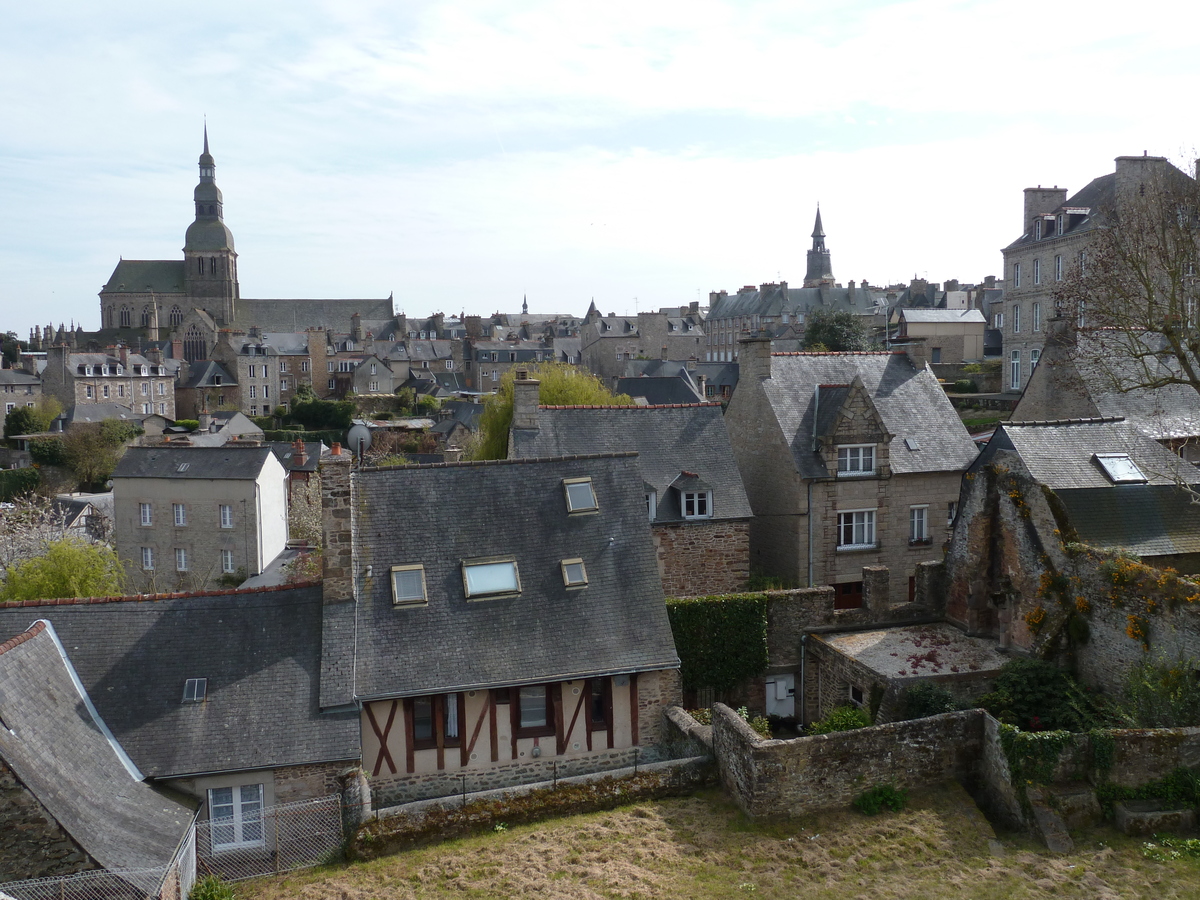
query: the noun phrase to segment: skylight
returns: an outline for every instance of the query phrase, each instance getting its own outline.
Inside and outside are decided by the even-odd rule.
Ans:
[[[568,513],[589,512],[598,510],[598,505],[590,477],[564,479],[563,483],[566,495]]]
[[[198,703],[205,701],[207,678],[191,678],[186,680],[182,703]]]
[[[1098,453],[1093,457],[1102,468],[1107,476],[1114,484],[1135,483],[1146,483],[1148,479],[1126,453]]]
[[[512,559],[497,560],[493,559],[474,560],[462,562],[465,593],[468,598],[490,597],[520,593],[520,584],[516,561]]]
[[[586,586],[588,582],[584,563],[581,558],[563,560],[561,563],[562,572],[565,586],[570,587],[581,587]]]
[[[391,567],[391,574],[393,597],[393,602],[396,606],[427,604],[427,597],[423,566],[422,564]]]

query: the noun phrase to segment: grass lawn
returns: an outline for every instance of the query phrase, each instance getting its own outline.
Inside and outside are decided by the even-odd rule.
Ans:
[[[365,863],[318,869],[236,885],[238,900],[453,898],[537,897],[541,900],[608,898],[801,898],[919,900],[947,898],[1040,898],[1048,896],[1110,900],[1200,898],[1200,865],[1183,861],[1157,863],[1143,858],[1139,843],[1107,828],[1076,837],[1076,852],[1054,857],[1023,836],[1003,835],[1000,841],[959,786],[912,793],[907,810],[868,818],[850,810],[786,822],[760,823],[747,820],[717,791],[689,798],[643,803],[611,811],[549,821],[432,846]]]

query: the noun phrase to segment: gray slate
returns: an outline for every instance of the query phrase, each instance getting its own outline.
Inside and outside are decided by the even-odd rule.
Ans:
[[[321,714],[318,705],[321,644],[322,599],[319,585],[282,590],[145,601],[136,600],[37,607],[0,606],[0,634],[16,635],[38,617],[51,620],[97,709],[141,772],[155,778],[357,759],[360,755],[358,715],[354,712]],[[181,702],[186,679],[207,677],[208,700],[199,704]]]
[[[963,471],[978,455],[974,444],[933,373],[928,368],[917,370],[903,351],[866,353],[814,353],[778,354],[771,356],[772,375],[762,383],[785,438],[789,439],[799,475],[806,479],[827,477],[828,473],[821,458],[812,449],[815,416],[819,415],[814,398],[817,385],[847,385],[859,374],[886,428],[894,436],[890,444],[890,465],[894,474]],[[904,439],[912,438],[920,450],[908,450]]]
[[[349,332],[351,325],[351,315],[360,314],[366,328],[366,320],[389,320],[393,316],[391,299],[238,299],[236,317],[238,325],[255,326],[264,332],[296,332],[308,326],[321,325],[334,332]]]
[[[352,474],[355,542],[358,570],[373,567],[374,577],[359,584],[355,690],[360,698],[416,695],[677,667],[678,661],[666,613],[636,457],[625,455],[569,459],[367,469]],[[496,556],[516,558],[522,591],[514,597],[468,601],[464,595],[461,560]],[[392,605],[388,572],[393,565],[423,564],[429,604],[399,608]],[[562,479],[590,475],[599,505],[598,514],[567,515]],[[562,582],[561,560],[583,558],[589,585],[569,591]]]
[[[18,639],[21,643],[0,645],[0,757],[73,839],[96,861],[108,869],[140,869],[169,865],[193,818],[193,810],[156,792],[124,761],[122,749],[108,736],[103,720],[96,717],[86,695],[78,690],[69,661],[60,654],[52,627],[36,620],[33,610],[21,610],[21,617],[30,630],[20,633],[0,629],[0,640]]]
[[[748,518],[752,513],[735,459],[720,405],[668,407],[539,408],[537,431],[513,429],[510,453],[519,459],[629,450],[638,452],[637,463],[643,481],[653,487],[658,495],[657,523],[682,521],[682,511],[669,488],[683,471],[695,473],[713,487],[713,520]]]
[[[215,447],[130,447],[122,457],[113,473],[113,478],[164,478],[254,480],[261,471],[264,463],[273,450],[266,446],[248,447],[235,443]],[[187,463],[187,469],[179,472],[179,465]]]
[[[139,292],[153,291],[157,293],[185,293],[185,273],[183,260],[120,260],[102,291],[109,292]]]

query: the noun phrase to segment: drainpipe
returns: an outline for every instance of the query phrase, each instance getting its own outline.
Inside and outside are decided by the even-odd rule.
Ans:
[[[809,633],[802,633],[800,640],[800,650],[801,654],[800,667],[800,682],[798,695],[800,699],[800,712],[798,718],[800,726],[807,725],[806,716],[806,644],[809,637]]]
[[[811,480],[806,483],[807,497],[807,554],[808,558],[807,563],[807,586],[811,588],[813,585],[813,523],[812,500],[812,482]]]

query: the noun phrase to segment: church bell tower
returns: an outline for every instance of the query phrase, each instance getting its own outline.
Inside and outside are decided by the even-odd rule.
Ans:
[[[832,273],[830,253],[825,245],[825,233],[823,228],[820,210],[818,205],[812,239],[812,247],[807,254],[807,266],[804,287],[811,288],[834,283],[834,278]]]
[[[203,153],[199,157],[199,182],[194,191],[195,219],[186,232],[184,252],[185,263],[184,274],[185,288],[190,305],[204,309],[222,326],[233,325],[239,293],[233,235],[223,221],[222,193],[215,183],[215,161],[209,150],[207,130],[205,125]]]

